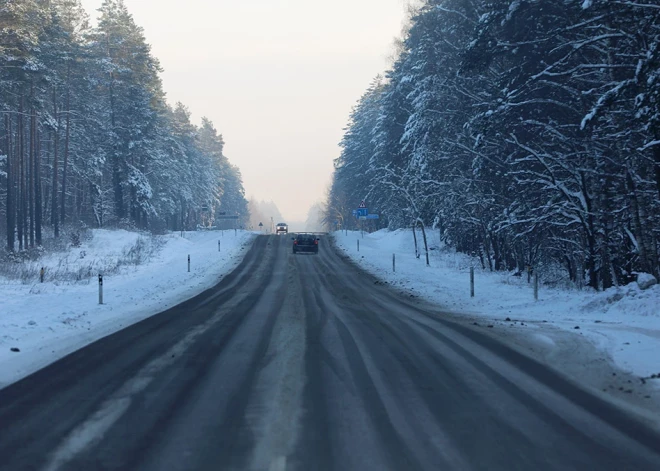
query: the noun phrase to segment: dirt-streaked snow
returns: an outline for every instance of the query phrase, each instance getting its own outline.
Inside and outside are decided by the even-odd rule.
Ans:
[[[356,232],[337,232],[333,234],[337,246],[361,266],[392,285],[443,306],[449,311],[483,319],[482,324],[529,332],[529,337],[545,350],[558,348],[554,339],[558,328],[564,331],[569,343],[578,337],[587,339],[599,349],[606,352],[619,367],[641,379],[660,374],[660,284],[643,291],[635,283],[598,293],[588,290],[549,288],[543,284],[543,273],[541,277],[538,302],[534,300],[532,284],[528,284],[526,276],[514,276],[510,273],[493,273],[483,270],[477,260],[445,248],[440,242],[438,231],[428,231],[429,245],[435,249],[431,251],[430,266],[426,267],[424,254],[419,258],[415,257],[412,232],[408,230],[390,231],[382,230],[371,234]],[[470,297],[469,271],[472,265],[475,269],[475,298]],[[396,254],[396,272],[393,272],[392,255]],[[418,241],[423,248],[422,235],[418,233]],[[660,386],[660,379],[650,380]]]
[[[240,231],[208,231],[179,233],[161,236],[160,241],[163,245],[151,259],[140,265],[125,265],[104,276],[103,305],[99,305],[97,270],[115,266],[119,260],[126,260],[128,252],[142,236],[137,233],[120,230],[94,230],[92,239],[65,253],[50,254],[38,262],[39,267],[44,266],[47,274],[56,273],[66,264],[68,272],[93,269],[94,276],[83,283],[53,281],[48,275],[44,284],[36,280],[28,284],[0,278],[0,388],[5,386],[96,340],[177,304],[211,287],[238,264],[255,233]],[[191,258],[191,271],[187,266],[188,254]],[[19,352],[10,351],[17,347]]]

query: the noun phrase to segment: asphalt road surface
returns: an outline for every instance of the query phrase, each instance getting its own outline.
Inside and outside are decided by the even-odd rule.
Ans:
[[[652,429],[565,380],[561,376],[480,333],[445,320],[441,312],[395,293],[336,254],[324,239],[319,255],[291,254],[290,237],[259,236],[241,264],[217,286],[180,305],[97,342],[0,391],[0,470],[23,470],[303,470],[660,470],[660,437]]]

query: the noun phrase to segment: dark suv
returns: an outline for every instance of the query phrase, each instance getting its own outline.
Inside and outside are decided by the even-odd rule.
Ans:
[[[314,234],[302,233],[292,237],[293,241],[293,253],[295,254],[299,252],[308,252],[318,254],[319,246],[319,238]]]

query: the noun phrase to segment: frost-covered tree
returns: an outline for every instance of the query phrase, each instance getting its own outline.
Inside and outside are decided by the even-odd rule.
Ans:
[[[480,256],[483,266],[492,270],[561,267],[572,281],[600,289],[628,281],[637,270],[659,274],[660,189],[659,82],[660,9],[648,2],[497,0],[425,0],[414,11],[398,57],[370,106],[379,110],[376,120],[368,113],[353,113],[344,141],[351,143],[371,129],[370,146],[344,145],[329,194],[328,209],[346,199],[350,208],[369,180],[368,194],[377,200],[391,228],[422,224],[436,226],[444,240],[459,250]],[[364,108],[364,97],[355,109]]]
[[[10,251],[41,245],[45,226],[47,235],[59,236],[61,225],[80,224],[99,226],[120,224],[153,229],[191,227],[209,222],[214,210],[224,205],[244,215],[246,206],[240,173],[222,154],[222,139],[208,119],[199,128],[190,122],[190,113],[181,105],[172,110],[166,105],[157,58],[152,55],[141,28],[136,24],[122,0],[105,0],[101,8],[98,26],[92,29],[79,0],[15,0],[0,3],[0,210],[3,216],[0,225]]]

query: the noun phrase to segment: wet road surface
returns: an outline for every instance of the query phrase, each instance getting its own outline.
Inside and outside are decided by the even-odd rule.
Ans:
[[[660,437],[651,429],[545,367],[478,332],[443,319],[441,311],[405,298],[380,284],[334,252],[327,240],[322,240],[320,254],[291,254],[290,237],[259,236],[241,264],[215,287],[178,306],[92,344],[0,392],[0,470],[22,470],[302,470],[652,470],[660,470]]]

